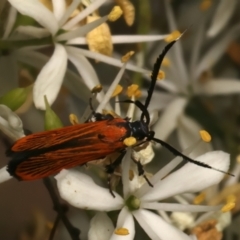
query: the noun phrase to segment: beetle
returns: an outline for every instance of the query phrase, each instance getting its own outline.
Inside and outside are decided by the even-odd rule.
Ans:
[[[126,152],[127,147],[124,143],[125,138],[134,137],[137,141],[137,145],[147,141],[153,141],[160,144],[171,152],[176,156],[180,156],[185,160],[203,167],[213,169],[220,172],[227,173],[201,162],[195,160],[185,155],[167,143],[154,137],[154,131],[149,130],[150,117],[147,109],[150,103],[156,83],[158,74],[163,60],[170,48],[175,44],[178,38],[165,46],[162,52],[157,59],[154,65],[151,77],[151,81],[146,99],[144,104],[139,101],[126,100],[124,102],[136,105],[142,112],[140,119],[131,123],[129,119],[115,118],[112,116],[93,112],[93,116],[96,118],[96,122],[87,122],[65,127],[58,129],[31,134],[20,139],[15,142],[6,154],[11,159],[6,169],[11,175],[20,180],[34,180],[44,178],[57,173],[64,169],[72,168],[79,165],[83,165],[91,161],[105,158],[108,155],[116,152],[120,153],[119,157],[111,164],[106,169],[108,173],[113,173],[115,168],[120,164]],[[138,163],[139,175],[143,174],[142,164]],[[150,185],[152,184],[146,179]]]

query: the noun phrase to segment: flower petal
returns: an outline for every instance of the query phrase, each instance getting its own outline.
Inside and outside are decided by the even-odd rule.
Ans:
[[[168,197],[187,192],[197,192],[210,186],[219,183],[224,176],[224,174],[215,170],[202,167],[191,163],[186,163],[183,167],[176,171],[157,183],[142,197],[142,201],[157,201]],[[229,167],[230,161],[229,154],[221,151],[212,151],[198,157],[196,160],[207,164],[215,168],[223,171],[227,171]],[[172,184],[176,182],[178,184]]]
[[[25,136],[23,130],[22,122],[21,120],[16,113],[12,112],[8,107],[4,105],[0,105],[0,130],[5,134],[11,139],[14,141],[15,141]]]
[[[110,239],[111,240],[122,240],[124,237],[124,240],[133,240],[135,235],[135,227],[133,217],[127,209],[125,206],[121,211],[118,217],[117,225],[116,227],[117,229],[122,228],[123,228],[127,229],[129,234],[125,235],[119,235],[115,233],[113,233]]]
[[[67,22],[63,27],[65,30],[69,30],[71,29],[83,19],[86,17],[98,8],[105,2],[108,0],[97,0],[99,1],[94,1],[86,8],[76,16]]]
[[[9,13],[7,19],[5,29],[3,36],[3,39],[7,39],[9,36],[12,30],[16,20],[17,14],[17,12],[15,8],[11,7],[10,8]]]
[[[213,17],[212,20],[209,30],[207,31],[207,35],[210,37],[214,37],[226,26],[230,19],[235,9],[238,2],[237,0],[221,0],[217,7],[216,12]]]
[[[34,85],[33,92],[33,96],[34,102],[36,107],[40,109],[45,109],[44,95],[46,95],[48,100],[49,104],[52,104],[55,100],[61,87],[66,70],[67,64],[67,54],[65,48],[61,45],[56,43],[54,52],[52,56],[45,66],[42,69],[38,76]]]
[[[147,35],[149,36],[143,35],[114,35],[112,36],[112,40],[113,44],[120,44],[129,43],[146,42],[157,41],[165,39],[169,34],[164,34],[166,35]]]
[[[43,28],[36,27],[32,26],[20,26],[16,28],[15,31],[19,33],[27,36],[33,38],[37,38],[42,39],[40,38],[46,37],[50,35],[49,31]]]
[[[64,13],[66,8],[66,5],[65,0],[52,0],[53,8],[53,13],[54,15],[58,22],[60,20]]]
[[[29,16],[36,20],[38,23],[50,31],[52,35],[55,35],[59,28],[58,23],[52,12],[43,5],[40,1],[36,0],[9,0],[9,1],[21,14]]]
[[[183,240],[188,240],[190,239],[186,234],[174,227],[170,224],[166,222],[159,216],[149,211],[140,209],[142,210],[134,211],[133,214],[134,216],[140,225],[148,235],[151,239],[155,239],[168,240],[172,239]]]
[[[182,149],[185,149],[190,146],[195,142],[199,140],[199,131],[203,129],[198,123],[191,118],[185,115],[186,114],[181,114],[179,118],[177,132],[180,145]],[[212,151],[213,150],[211,144],[209,143],[202,142],[198,147],[194,149],[190,156],[194,158],[206,152]]]
[[[88,239],[91,240],[103,240],[110,239],[111,236],[113,231],[114,231],[114,227],[112,222],[110,218],[108,217],[106,213],[102,212],[98,213],[91,219],[89,232],[88,233]]]
[[[0,183],[7,181],[10,179],[12,179],[12,177],[8,172],[6,169],[8,168],[6,166],[0,169]]]
[[[154,129],[156,133],[157,136],[163,140],[166,140],[171,133],[176,127],[178,122],[178,118],[183,111],[187,103],[187,99],[185,98],[176,97],[166,108],[165,108],[161,116],[159,121],[155,124]]]
[[[212,95],[222,95],[235,94],[239,94],[240,92],[240,83],[239,79],[210,79],[212,80],[208,81],[204,84],[202,86],[200,90],[201,90],[201,94]]]
[[[61,197],[70,204],[78,208],[93,210],[104,211],[109,211],[121,209],[123,203],[123,199],[118,194],[114,192],[115,198],[110,194],[108,189],[101,187],[94,183],[91,177],[85,174],[79,172],[75,170],[62,170],[56,177],[58,189]]]

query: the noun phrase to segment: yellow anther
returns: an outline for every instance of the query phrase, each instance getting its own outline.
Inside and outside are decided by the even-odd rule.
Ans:
[[[161,70],[160,70],[157,77],[158,80],[161,80],[165,78],[165,72]]]
[[[239,154],[236,158],[236,160],[239,164],[240,162],[240,156]]]
[[[167,67],[169,67],[171,63],[169,59],[166,57],[163,59],[162,66]]]
[[[130,137],[125,139],[124,139],[123,143],[127,146],[129,147],[134,145],[134,143],[135,145],[137,141],[136,138],[132,137]]]
[[[111,97],[114,97],[118,95],[122,92],[123,88],[121,85],[117,85],[117,86],[114,91]]]
[[[122,55],[121,62],[123,63],[127,62],[135,52],[133,51],[131,51],[129,52],[123,56]]]
[[[212,0],[203,0],[200,4],[200,9],[201,11],[205,11],[209,9],[210,8],[212,4]]]
[[[126,228],[119,228],[117,229],[113,232],[117,235],[126,236],[124,235],[129,235],[129,230]]]
[[[226,201],[228,203],[232,202],[236,202],[237,199],[235,195],[233,194],[231,194],[227,196]]]
[[[109,114],[113,116],[115,118],[121,118],[121,116],[120,116],[114,112],[115,111],[103,109],[102,112],[103,115],[105,115]]]
[[[174,31],[165,38],[166,43],[167,42],[171,42],[177,39],[181,36],[181,33],[177,30]]]
[[[123,12],[121,8],[118,6],[114,6],[112,10],[108,16],[108,20],[114,22],[112,21],[116,21],[119,17],[120,18]]]
[[[130,98],[134,96],[135,97],[140,97],[141,95],[141,90],[140,92],[139,87],[137,84],[133,84],[129,86],[127,90],[127,96]]]
[[[69,119],[72,125],[75,125],[79,123],[77,116],[74,114],[70,114],[69,117]]]
[[[227,212],[232,210],[235,206],[235,202],[230,202],[226,204],[222,207],[221,211],[223,212]]]
[[[206,194],[203,192],[201,193],[194,198],[193,203],[197,205],[201,203],[205,200]]]
[[[199,133],[202,140],[206,142],[210,142],[211,140],[211,136],[208,132],[204,130],[200,130]]]
[[[98,93],[102,91],[102,85],[100,84],[98,85],[96,85],[93,89],[92,87],[91,93]]]

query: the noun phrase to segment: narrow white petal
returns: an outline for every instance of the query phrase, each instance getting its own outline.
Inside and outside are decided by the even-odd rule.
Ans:
[[[57,20],[58,21],[60,20],[64,13],[66,8],[66,5],[65,0],[52,0],[53,8],[53,13],[55,17]]]
[[[151,239],[158,240],[176,240],[190,240],[189,236],[184,233],[163,220],[161,217],[149,211],[145,210],[137,210],[139,211],[134,211],[133,214],[136,219],[140,225],[148,235]]]
[[[9,1],[21,14],[29,16],[36,20],[38,23],[50,31],[52,35],[55,35],[58,30],[58,25],[57,21],[52,12],[43,5],[40,1],[36,0],[9,0]]]
[[[180,145],[182,149],[185,149],[193,144],[193,143],[198,141],[200,137],[199,135],[199,131],[204,129],[193,119],[189,117],[184,114],[181,114],[179,118],[177,132]],[[197,157],[206,152],[213,151],[211,143],[207,143],[203,142],[197,146],[193,151],[190,156],[193,158]]]
[[[112,222],[110,218],[108,217],[106,213],[102,212],[101,212],[99,213],[98,213],[91,219],[89,232],[88,233],[88,240],[103,240],[110,239],[111,236],[113,231],[114,231],[114,227]]]
[[[211,47],[209,51],[208,50],[204,56],[203,56],[196,69],[194,79],[198,79],[198,78],[201,74],[203,72],[209,69],[211,69],[214,64],[219,60],[221,56],[225,53],[226,49],[231,41],[232,41],[240,35],[240,28],[239,24],[237,25],[232,27],[216,44]]]
[[[122,166],[122,178],[123,190],[123,194],[124,198],[128,197],[130,194],[130,182],[129,175],[131,156],[131,150],[128,150],[127,153],[126,153],[124,158],[123,158],[121,166]]]
[[[45,109],[44,96],[46,94],[49,104],[52,104],[55,100],[61,87],[66,70],[67,64],[67,54],[65,48],[61,45],[56,43],[54,52],[52,56],[45,66],[42,69],[38,76],[34,85],[33,92],[33,96],[34,102],[36,107],[40,109]]]
[[[181,43],[181,41],[178,41],[173,47],[171,51],[172,51],[174,57],[175,65],[177,69],[176,71],[179,73],[178,80],[179,81],[180,81],[185,85],[188,81],[189,77],[187,71],[187,69],[183,55],[183,51]],[[166,0],[165,1],[165,5],[168,22],[170,29],[170,31],[174,31],[177,30],[177,26],[175,18],[172,10],[170,1]]]
[[[56,37],[56,40],[59,41],[66,41],[75,38],[80,37],[85,35],[91,31],[95,28],[99,26],[103,23],[108,19],[108,16],[104,16],[106,17],[102,17],[92,22],[80,27],[76,28],[75,30],[64,33]]]
[[[11,6],[9,12],[6,23],[5,30],[3,35],[3,39],[7,39],[9,36],[15,23],[16,19],[17,13],[16,9]]]
[[[62,26],[67,20],[71,15],[73,12],[78,6],[81,2],[83,0],[73,0],[71,4],[68,7],[64,13],[64,14],[59,21],[59,26]],[[59,0],[55,0],[56,2]]]
[[[148,35],[150,36],[142,35],[114,35],[112,36],[112,40],[113,44],[133,43],[142,42],[146,42],[157,41],[165,39],[170,34],[167,34],[163,35]]]
[[[12,179],[12,175],[11,177],[10,175],[7,171],[6,169],[7,167],[6,166],[0,169],[0,183],[2,183],[11,179]]]
[[[69,30],[71,29],[83,19],[86,17],[98,8],[105,2],[108,0],[97,0],[99,1],[95,1],[91,3],[88,7],[81,12],[75,17],[68,21],[63,27],[65,30]]]
[[[163,140],[166,140],[171,133],[176,127],[178,123],[178,118],[183,111],[187,103],[187,99],[186,98],[182,98],[178,97],[172,101],[164,110],[160,117],[159,121],[155,124],[154,129],[156,133],[156,136]]]
[[[100,84],[98,77],[94,69],[87,59],[78,51],[79,49],[75,47],[66,47],[66,49],[68,56],[69,60],[74,64],[80,75],[81,75],[84,82],[88,87],[90,90],[97,85]]]
[[[49,36],[50,34],[48,30],[44,28],[42,28],[31,26],[20,26],[16,28],[15,31],[21,34],[27,35],[28,36],[32,38],[37,38],[41,39],[41,38]]]
[[[101,187],[94,183],[94,181],[88,176],[75,170],[62,170],[56,177],[58,189],[61,197],[70,204],[75,207],[83,209],[103,211],[109,211],[121,209],[123,204],[123,200],[120,195],[114,192],[115,198],[110,194],[108,189]]]
[[[64,83],[71,92],[77,97],[82,99],[86,102],[88,102],[89,101],[90,91],[79,76],[74,72],[69,69],[67,69]],[[26,49],[23,49],[15,51],[15,55],[18,61],[29,64],[29,65],[39,69],[43,67],[48,60],[49,62],[49,57],[39,52],[35,51],[29,51]]]
[[[0,130],[11,139],[14,141],[18,140],[20,138],[25,136],[23,131],[23,127],[21,119],[19,118],[17,114],[11,111],[8,107],[4,105],[0,105]]]
[[[79,49],[79,52],[81,52],[81,54],[85,56],[93,59],[99,61],[109,64],[113,66],[122,67],[123,64],[122,63],[120,59],[112,58],[114,57],[109,57],[105,55],[94,52],[92,52],[88,50],[83,49]],[[149,73],[149,71],[140,67],[138,67],[132,64],[128,63],[126,67],[126,69],[133,71],[140,72],[138,73],[143,73],[148,75]]]
[[[239,79],[212,79],[201,86],[201,94],[212,95],[222,95],[235,94],[239,94],[240,92],[240,83]]]
[[[115,78],[111,84],[107,92],[106,93],[104,98],[99,105],[96,110],[96,112],[101,112],[102,110],[109,101],[114,91],[122,78],[123,74],[124,74],[127,62],[123,64],[120,70]]]
[[[176,212],[203,212],[216,211],[221,209],[221,206],[213,206],[195,205],[185,204],[167,203],[149,202],[142,202],[141,204],[141,208],[154,210],[158,210]]]
[[[128,230],[129,234],[127,235],[118,235],[114,233],[112,235],[110,239],[111,240],[123,240],[121,239],[128,240],[133,240],[135,235],[135,229],[134,220],[132,214],[128,211],[126,207],[124,207],[121,211],[118,217],[117,225],[116,228],[125,228]]]
[[[238,2],[238,0],[221,0],[219,4],[218,5],[216,12],[213,17],[212,20],[209,30],[208,29],[207,34],[209,37],[213,37],[215,36],[226,26],[230,19],[235,9]]]
[[[73,38],[67,41],[67,44],[70,45],[87,45],[88,44],[86,38],[84,37],[75,37],[77,38]]]
[[[187,192],[197,192],[210,186],[219,183],[225,174],[218,172],[214,170],[202,167],[196,165],[191,163],[186,163],[183,167],[166,177],[165,179],[161,180],[142,197],[142,200],[147,201],[151,201],[160,200],[168,197]],[[221,151],[212,151],[214,152],[209,152],[196,158],[196,160],[207,164],[217,169],[224,171],[228,171],[230,162],[229,154]],[[178,184],[172,184],[176,182]]]

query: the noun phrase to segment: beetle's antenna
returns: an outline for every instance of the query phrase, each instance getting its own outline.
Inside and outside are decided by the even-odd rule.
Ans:
[[[154,65],[153,70],[151,76],[151,82],[150,86],[148,90],[148,94],[144,105],[146,109],[147,109],[151,100],[156,83],[159,72],[160,69],[164,58],[173,45],[176,43],[187,30],[187,28],[177,39],[171,42],[165,46],[165,47],[157,59]],[[141,118],[142,122],[144,118],[144,113],[142,113]]]
[[[181,157],[185,160],[199,166],[206,168],[212,169],[219,172],[232,176],[235,176],[232,173],[226,172],[222,170],[215,168],[209,165],[199,161],[194,160],[185,155],[173,147],[169,144],[165,142],[162,140],[156,138],[152,138],[149,140],[152,140],[160,144],[167,149],[176,156],[180,156]]]

